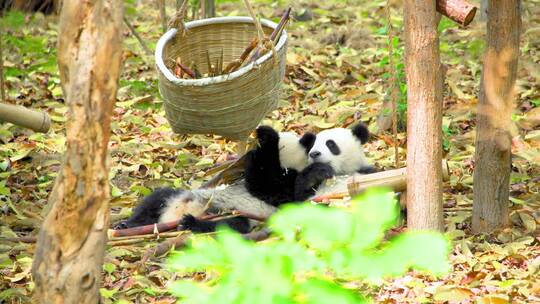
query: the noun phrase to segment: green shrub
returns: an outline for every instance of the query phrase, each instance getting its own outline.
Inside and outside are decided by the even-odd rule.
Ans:
[[[171,292],[189,303],[352,303],[361,303],[367,301],[359,292],[343,287],[339,282],[364,279],[371,283],[389,276],[401,275],[411,267],[422,270],[434,275],[439,275],[450,269],[447,260],[450,245],[441,234],[430,232],[407,232],[388,241],[384,239],[384,232],[396,224],[400,213],[393,193],[378,189],[374,189],[353,200],[351,210],[324,207],[307,204],[288,205],[273,216],[269,224],[276,237],[262,243],[255,243],[245,240],[238,234],[228,230],[221,231],[215,239],[203,236],[196,237],[185,251],[175,253],[168,266],[175,271],[206,271],[207,279],[204,283],[190,280],[176,281],[171,288]]]

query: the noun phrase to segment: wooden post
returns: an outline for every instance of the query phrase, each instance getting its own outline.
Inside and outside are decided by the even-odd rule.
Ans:
[[[477,128],[475,157],[473,215],[472,227],[474,232],[487,232],[499,228],[506,227],[509,223],[509,216],[508,212],[511,165],[511,139],[510,130],[514,99],[514,86],[517,74],[521,25],[520,6],[520,0],[488,0],[487,32],[486,39],[487,45],[483,68],[477,115]]]
[[[34,303],[98,303],[104,251],[109,220],[109,169],[106,163],[110,131],[110,118],[115,101],[120,70],[121,50],[122,0],[63,1],[59,29],[58,58],[59,69],[68,109],[65,159],[50,196],[51,209],[40,229],[32,269],[34,284]]]
[[[437,27],[440,17],[436,10],[436,0],[405,0],[404,5],[405,39],[405,57],[408,92],[407,93],[407,164],[407,222],[410,229],[424,229],[443,230],[442,180],[441,168],[442,154],[442,76],[444,69],[440,63],[439,54],[439,41]]]

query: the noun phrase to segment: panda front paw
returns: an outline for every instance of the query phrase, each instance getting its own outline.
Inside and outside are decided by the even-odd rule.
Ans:
[[[360,168],[360,169],[356,171],[361,174],[369,174],[376,173],[379,171],[373,166],[368,165],[370,166],[365,166]]]
[[[335,171],[329,164],[323,163],[312,163],[302,171],[302,175],[307,187],[317,187],[323,182],[328,179],[335,177]]]
[[[335,176],[335,172],[333,168],[328,164],[324,163],[312,163],[302,171],[297,177],[295,183],[295,200],[299,201],[303,201],[314,195],[317,188],[326,180],[331,178]]]
[[[277,147],[279,143],[279,133],[272,128],[268,126],[261,126],[256,129],[256,133],[259,144],[261,148],[263,148],[269,146],[273,146]]]

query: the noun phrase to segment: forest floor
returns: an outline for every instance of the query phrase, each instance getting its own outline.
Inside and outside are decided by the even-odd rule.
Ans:
[[[441,60],[448,66],[444,96],[444,155],[451,167],[451,178],[444,185],[444,209],[447,234],[454,242],[451,256],[452,272],[436,280],[413,271],[367,290],[378,302],[389,303],[447,302],[470,303],[540,303],[540,0],[523,1],[523,26],[517,87],[518,96],[512,118],[520,132],[513,146],[513,170],[511,178],[511,228],[484,236],[471,236],[472,184],[476,108],[484,43],[484,25],[477,21],[467,28],[461,28],[444,17],[440,25]],[[292,4],[298,20],[290,26],[286,79],[279,109],[269,114],[263,122],[279,129],[300,132],[349,125],[361,119],[374,128],[383,102],[391,88],[388,72],[395,71],[399,88],[399,111],[405,111],[401,0],[391,10],[393,30],[399,39],[393,46],[397,67],[391,68],[388,58],[385,1],[296,1]],[[0,302],[26,302],[32,289],[30,269],[36,244],[10,241],[6,238],[35,236],[46,213],[47,200],[59,168],[65,147],[65,124],[67,108],[63,100],[56,63],[57,17],[10,12],[1,20],[7,33],[3,38],[5,71],[9,102],[48,112],[53,122],[50,133],[40,134],[8,124],[0,124],[0,238]],[[173,134],[164,114],[152,54],[145,54],[137,40],[125,26],[122,74],[112,122],[111,150],[112,222],[127,216],[139,198],[158,186],[169,185],[194,189],[207,179],[205,170],[235,154],[235,143],[216,137],[200,135],[188,136]],[[172,303],[175,299],[167,293],[166,284],[176,276],[161,267],[163,259],[153,260],[141,268],[138,264],[142,254],[162,240],[149,239],[126,245],[114,244],[107,248],[101,293],[107,303],[122,299],[142,303]],[[161,33],[158,9],[148,1],[128,1],[126,16],[153,51]],[[366,154],[380,169],[394,168],[394,138],[389,132],[374,137],[366,146]],[[276,20],[289,1],[253,1],[261,16]],[[217,15],[244,15],[245,11],[241,2],[218,1]],[[400,167],[405,165],[405,133],[401,129],[398,135]]]

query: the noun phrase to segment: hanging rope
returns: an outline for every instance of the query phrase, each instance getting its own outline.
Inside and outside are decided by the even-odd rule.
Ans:
[[[181,33],[183,36],[185,33],[185,26],[183,21],[186,14],[187,13],[188,5],[189,0],[184,0],[179,8],[176,12],[173,18],[171,18],[168,24],[168,29],[173,28],[177,28],[178,32],[176,33]]]
[[[387,0],[385,8],[387,28],[388,40],[388,50],[390,75],[391,75],[390,79],[391,93],[390,97],[392,106],[392,123],[393,143],[394,147],[395,167],[399,169],[399,154],[398,149],[397,126],[397,94],[399,89],[397,75],[396,66],[394,60],[393,50],[394,30],[392,26],[391,19],[391,9],[390,0]]]

